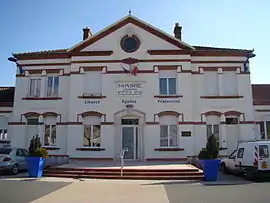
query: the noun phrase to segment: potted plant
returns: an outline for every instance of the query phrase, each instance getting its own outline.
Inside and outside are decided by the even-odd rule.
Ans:
[[[43,169],[45,164],[45,160],[48,156],[48,153],[46,149],[42,147],[40,140],[40,139],[37,134],[35,137],[34,135],[30,142],[29,149],[28,147],[29,152],[29,156],[27,157],[28,171],[29,177],[41,177],[43,173]]]
[[[216,181],[217,179],[220,166],[220,159],[218,159],[219,150],[219,146],[216,139],[214,135],[211,135],[208,139],[207,143],[206,148],[201,150],[198,156],[198,157],[200,160],[204,173],[204,180],[209,181]]]

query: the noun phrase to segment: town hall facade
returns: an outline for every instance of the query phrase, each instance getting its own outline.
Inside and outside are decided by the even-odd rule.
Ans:
[[[182,42],[182,28],[176,23],[173,36],[166,33],[131,15],[128,15],[116,23],[93,35],[88,27],[83,30],[83,41],[68,49],[13,54],[18,66],[13,105],[8,106],[0,105],[0,126],[5,126],[2,131],[3,138],[10,139],[12,146],[28,148],[30,140],[36,133],[40,136],[43,145],[51,155],[68,155],[73,158],[104,159],[118,160],[122,149],[126,150],[125,158],[131,160],[183,160],[191,156],[197,156],[200,150],[205,147],[208,136],[214,134],[219,141],[220,149],[220,155],[227,155],[235,149],[239,140],[255,138],[264,128],[265,139],[270,138],[268,131],[268,123],[258,123],[260,115],[267,116],[267,102],[259,105],[260,111],[255,110],[251,84],[250,80],[249,59],[255,56],[252,50],[233,49],[195,46]]]

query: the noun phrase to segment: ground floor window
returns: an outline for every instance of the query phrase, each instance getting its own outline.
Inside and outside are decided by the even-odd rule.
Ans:
[[[55,146],[56,144],[56,125],[45,125],[44,141],[44,146]]]
[[[0,127],[0,140],[7,140],[7,129],[4,129]]]
[[[177,147],[177,125],[161,125],[160,128],[160,147]]]
[[[101,126],[99,125],[84,125],[84,146],[89,147],[100,147],[100,132]]]
[[[260,123],[260,129],[261,135],[261,139],[270,139],[270,121],[264,121]]]
[[[217,124],[213,125],[208,125],[206,126],[207,134],[207,140],[210,136],[214,135],[216,139],[218,144],[219,144],[219,125]]]

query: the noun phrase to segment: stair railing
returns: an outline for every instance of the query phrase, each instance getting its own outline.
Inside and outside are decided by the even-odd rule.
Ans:
[[[123,176],[123,172],[124,162],[124,158],[125,152],[128,150],[126,149],[122,149],[120,154],[121,166],[121,176]]]

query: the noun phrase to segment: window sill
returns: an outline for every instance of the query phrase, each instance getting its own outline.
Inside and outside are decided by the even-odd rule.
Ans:
[[[76,148],[76,150],[81,151],[104,151],[105,149],[106,148],[95,147],[97,148],[91,147],[79,147],[81,148]]]
[[[45,148],[47,150],[59,150],[60,148],[53,146],[43,146],[43,148]]]
[[[154,98],[179,98],[183,97],[183,95],[155,95]]]
[[[21,99],[25,100],[60,100],[63,98],[61,97],[26,97]]]
[[[243,96],[202,96],[199,98],[208,99],[234,99],[243,98]]]
[[[106,98],[106,96],[78,96],[79,99],[102,99]]]
[[[158,151],[184,151],[184,148],[170,147],[164,148],[166,147],[162,148],[157,148],[153,150]]]

